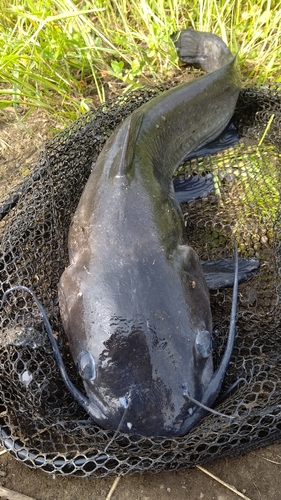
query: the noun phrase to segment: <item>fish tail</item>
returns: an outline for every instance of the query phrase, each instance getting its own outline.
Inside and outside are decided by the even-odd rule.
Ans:
[[[183,61],[193,66],[198,67],[207,72],[211,72],[216,70],[228,63],[233,59],[233,56],[224,42],[217,36],[211,33],[197,31],[190,29],[186,29],[180,32],[177,32],[172,35],[172,39],[177,50],[179,58]]]

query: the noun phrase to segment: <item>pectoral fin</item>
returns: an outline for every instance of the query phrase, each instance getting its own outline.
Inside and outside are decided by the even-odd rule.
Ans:
[[[214,261],[201,261],[202,266],[204,275],[207,285],[209,289],[215,289],[223,287],[233,286],[234,282],[235,261],[231,259],[221,259]],[[239,259],[238,264],[238,281],[241,282],[246,280],[252,277],[260,265],[259,260],[255,259]]]

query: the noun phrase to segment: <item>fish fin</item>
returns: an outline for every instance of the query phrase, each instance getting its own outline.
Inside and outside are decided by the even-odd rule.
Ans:
[[[231,120],[221,134],[214,140],[208,143],[204,144],[190,153],[184,158],[184,162],[192,159],[201,157],[221,151],[230,147],[237,143],[240,139],[238,131],[234,124]]]
[[[189,176],[183,179],[178,178],[173,181],[175,193],[176,198],[179,203],[189,202],[198,198],[201,198],[206,196],[212,191],[214,187],[211,175],[209,174],[203,177],[196,175]]]
[[[171,37],[177,50],[178,56],[180,59],[190,65],[201,68],[207,72],[212,72],[226,64],[234,57],[229,50],[225,43],[217,36],[211,33],[197,31],[190,29],[186,29],[179,32],[175,32]]]
[[[215,289],[224,287],[233,286],[234,282],[235,261],[230,259],[220,259],[215,261],[207,261],[201,262],[205,279],[209,289]],[[260,264],[258,259],[239,259],[238,264],[238,281],[241,282],[246,280],[252,277],[255,272],[259,267]]]

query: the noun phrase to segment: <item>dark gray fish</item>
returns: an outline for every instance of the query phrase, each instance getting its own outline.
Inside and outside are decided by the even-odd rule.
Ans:
[[[186,244],[181,211],[175,196],[172,180],[174,171],[185,157],[213,142],[226,128],[233,114],[239,92],[239,80],[235,58],[218,36],[185,29],[176,43],[181,58],[206,70],[209,74],[165,92],[137,109],[119,126],[106,143],[89,178],[72,221],[69,233],[69,250],[70,266],[64,271],[59,284],[59,301],[63,325],[69,341],[71,352],[83,380],[88,398],[76,395],[94,421],[108,429],[153,436],[183,436],[200,421],[207,411],[195,401],[209,407],[213,405],[219,393],[232,350],[234,339],[237,292],[235,288],[230,334],[226,351],[218,370],[214,372],[212,354],[212,321],[208,289],[199,258],[193,249]],[[224,283],[219,269],[210,280],[212,287]],[[246,274],[257,267],[257,262],[244,263]],[[199,187],[198,196],[205,187]]]

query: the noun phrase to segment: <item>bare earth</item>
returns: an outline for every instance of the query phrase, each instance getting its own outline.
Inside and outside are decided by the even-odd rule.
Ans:
[[[235,500],[241,497],[210,477],[203,470],[195,469],[176,472],[165,472],[155,475],[146,473],[121,477],[112,495],[113,500],[164,500],[168,499],[179,500],[187,499],[192,500]],[[97,479],[89,478],[55,477],[38,470],[30,469],[14,459],[7,452],[0,456],[0,500],[15,500],[14,496],[1,494],[1,487],[29,496],[36,500],[75,500],[84,499],[105,500],[114,481],[114,478]],[[42,112],[34,111],[23,122],[28,131],[19,123],[12,108],[0,112],[0,199],[4,196],[7,188],[18,183],[29,171],[30,167],[37,157],[41,147],[50,134],[51,128],[55,126]],[[274,445],[236,458],[220,460],[207,464],[204,468],[239,491],[244,499],[257,500],[281,500],[281,445]]]

